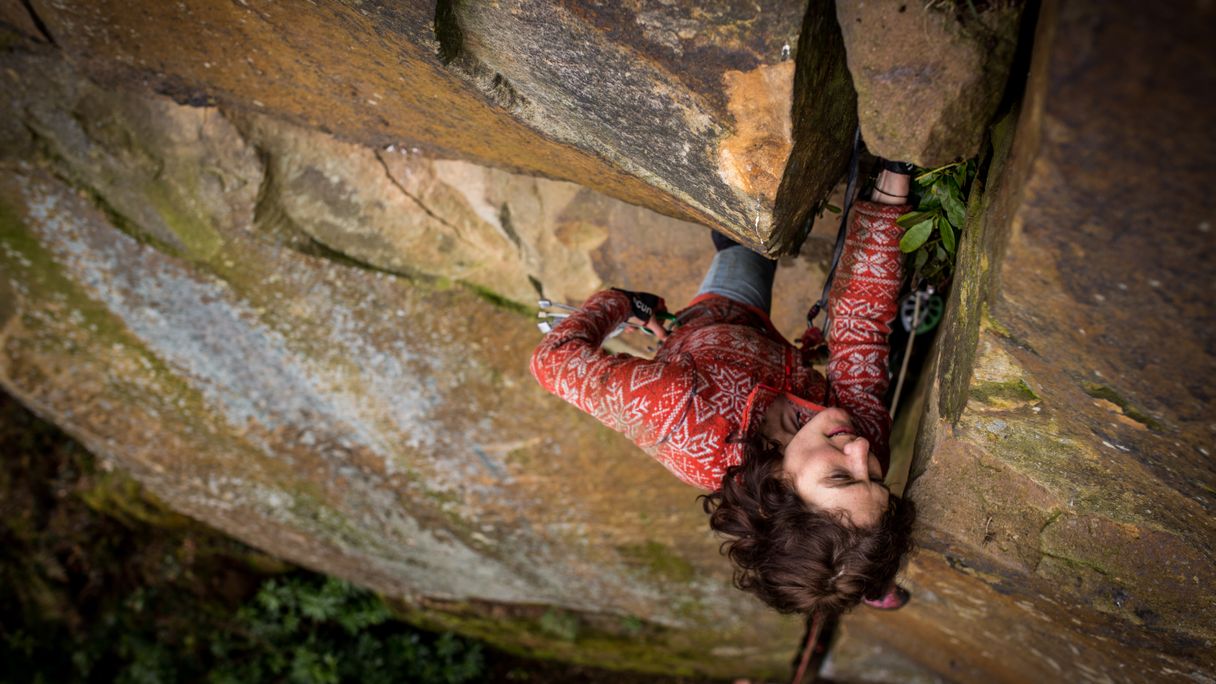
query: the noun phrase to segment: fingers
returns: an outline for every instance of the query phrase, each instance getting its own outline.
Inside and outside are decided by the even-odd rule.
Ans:
[[[656,317],[651,317],[646,324],[646,328],[650,330],[659,341],[667,339],[669,333],[660,320]]]
[[[665,340],[670,334],[664,326],[662,321],[656,316],[643,323],[638,317],[629,317],[628,322],[636,327],[639,331],[655,337],[660,341]]]

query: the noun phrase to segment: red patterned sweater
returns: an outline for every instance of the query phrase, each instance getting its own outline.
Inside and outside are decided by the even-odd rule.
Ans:
[[[894,222],[909,207],[858,201],[829,299],[830,320],[828,378],[804,363],[800,352],[775,329],[765,312],[718,295],[702,295],[677,314],[679,325],[651,360],[601,350],[605,337],[631,315],[627,296],[610,290],[594,294],[580,309],[547,334],[531,359],[531,371],[543,387],[633,440],[685,483],[706,490],[718,489],[727,468],[742,461],[740,438],[758,429],[771,402],[783,392],[801,408],[812,413],[830,404],[848,409],[860,434],[868,438],[885,474],[889,463],[890,416],[881,400],[888,386],[888,336],[896,311],[903,266],[898,244],[902,231]]]

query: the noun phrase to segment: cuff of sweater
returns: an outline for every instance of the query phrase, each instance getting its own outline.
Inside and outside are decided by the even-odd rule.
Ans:
[[[582,308],[588,311],[600,311],[607,315],[617,324],[626,321],[632,314],[632,306],[629,296],[617,290],[608,289],[597,292],[587,299]]]

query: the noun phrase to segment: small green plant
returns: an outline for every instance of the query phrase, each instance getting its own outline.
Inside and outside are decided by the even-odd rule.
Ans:
[[[923,280],[940,285],[951,277],[959,239],[965,224],[967,193],[975,173],[975,162],[971,160],[950,164],[930,170],[924,170],[914,178],[915,188],[919,201],[915,210],[901,217],[896,223],[908,229],[900,241],[900,251],[912,255],[913,270]]]
[[[217,665],[207,674],[210,682],[280,681],[323,684],[343,682],[389,682],[405,681],[452,684],[470,681],[482,674],[481,648],[447,633],[433,640],[393,623],[392,616],[378,596],[343,581],[310,574],[265,580],[254,599],[239,609],[231,631],[212,633],[209,647]]]

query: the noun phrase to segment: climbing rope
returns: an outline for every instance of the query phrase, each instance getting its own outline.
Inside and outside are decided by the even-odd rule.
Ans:
[[[919,279],[919,271],[915,271],[913,277],[913,310],[911,320],[911,324],[906,326],[909,330],[904,352],[900,366],[889,412],[890,416],[894,418],[899,402],[913,348],[914,341],[919,331],[921,299],[916,284]]]

